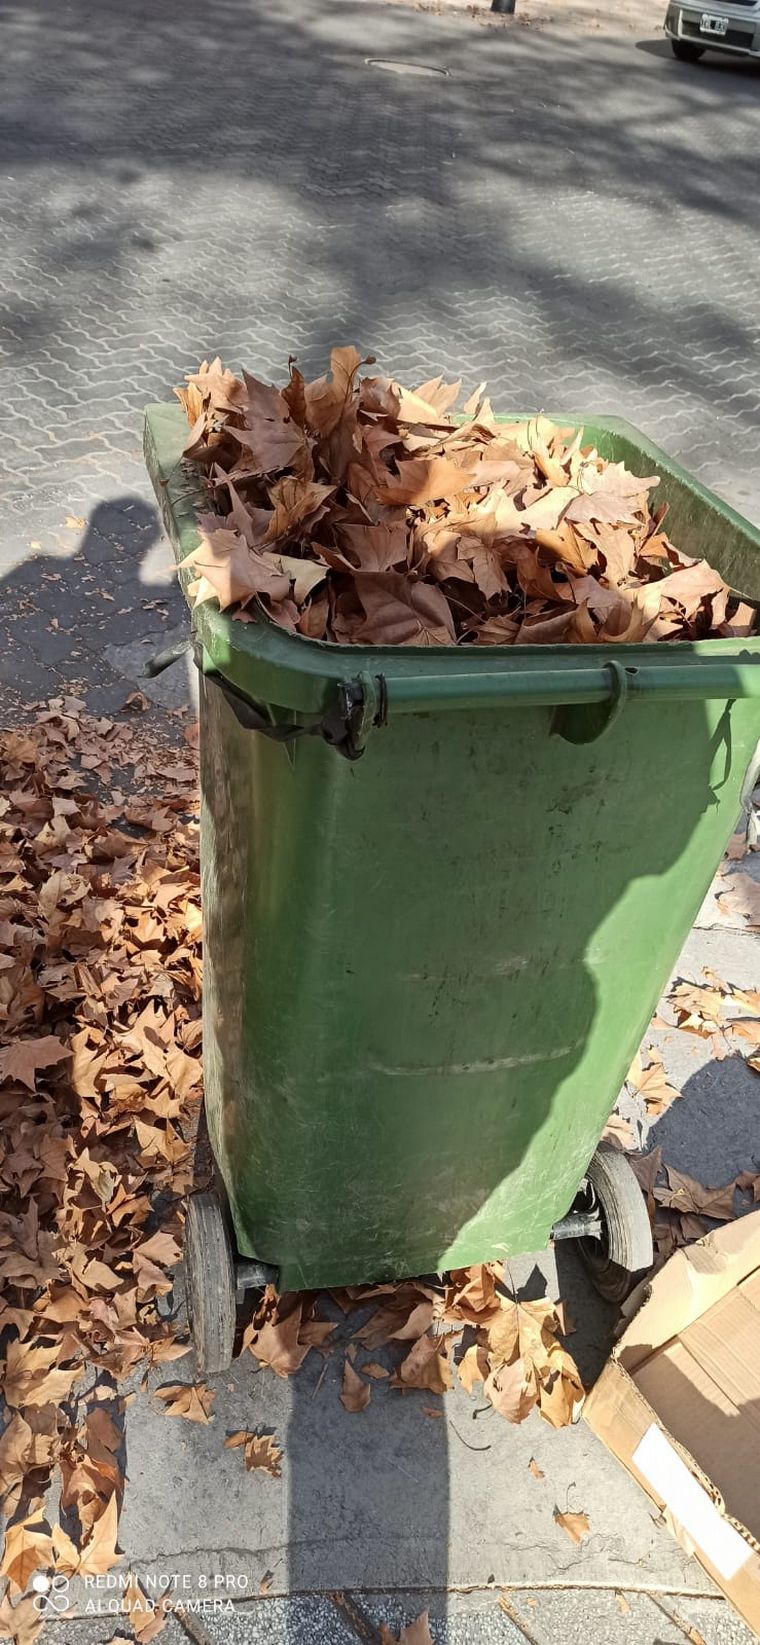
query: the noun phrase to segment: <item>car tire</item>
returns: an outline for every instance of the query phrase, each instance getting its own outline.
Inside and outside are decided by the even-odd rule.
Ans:
[[[704,48],[689,43],[682,40],[671,39],[671,47],[673,54],[679,61],[691,63],[695,63],[699,61],[704,53]]]

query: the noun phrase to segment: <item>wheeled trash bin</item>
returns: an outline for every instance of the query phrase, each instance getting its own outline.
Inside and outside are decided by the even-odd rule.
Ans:
[[[652,1257],[645,1202],[624,1155],[597,1145],[623,1079],[737,819],[760,734],[760,638],[661,644],[442,648],[337,646],[293,636],[262,618],[241,624],[205,603],[192,614],[199,670],[204,921],[204,1072],[209,1134],[227,1198],[237,1257],[219,1204],[207,1195],[190,1202],[187,1254],[196,1341],[205,1369],[221,1368],[232,1352],[236,1259],[247,1281],[272,1277],[281,1289],[329,1287],[444,1270],[542,1248],[550,1237],[575,1234],[599,1290],[618,1299]],[[671,532],[691,555],[704,555],[745,598],[760,599],[760,534],[623,421],[602,419],[582,423],[598,452],[638,473],[659,472]],[[181,461],[187,426],[180,407],[156,406],[146,417],[146,460],[178,560],[197,546],[197,514],[205,505],[197,470]]]

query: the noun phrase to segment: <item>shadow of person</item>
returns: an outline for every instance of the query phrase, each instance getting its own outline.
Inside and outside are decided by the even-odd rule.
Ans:
[[[147,656],[163,646],[185,619],[185,610],[156,509],[137,496],[125,495],[98,503],[85,523],[72,518],[52,535],[52,546],[26,558],[1,579],[0,670],[6,713],[23,715],[29,701],[39,701],[65,692],[83,697],[91,713],[118,714],[131,690],[138,688],[161,709],[183,708],[192,702],[188,682],[181,669],[175,670],[168,686],[162,681],[146,682],[142,673]]]
[[[278,1265],[284,1289],[394,1278],[539,1249],[572,1199],[735,818],[723,792],[737,793],[747,761],[748,724],[740,703],[632,701],[599,741],[574,743],[555,733],[547,709],[414,714],[371,732],[364,759],[353,765],[315,738],[284,747],[242,728],[212,680],[201,685],[205,925],[205,1071],[210,1135],[229,1190],[240,1251]],[[450,1523],[473,1488],[470,1470],[449,1472],[446,1424],[418,1420],[425,1394],[402,1398],[380,1387],[360,1418],[318,1398],[317,1372],[293,1382],[287,1441],[289,1468],[289,1589],[398,1586],[446,1590]],[[478,1547],[471,1552],[474,1584],[500,1576],[483,1567]]]

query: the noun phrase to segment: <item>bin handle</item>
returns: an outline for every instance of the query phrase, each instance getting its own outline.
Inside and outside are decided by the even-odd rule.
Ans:
[[[468,710],[503,706],[550,707],[605,703],[622,705],[623,698],[656,696],[659,700],[687,700],[760,698],[760,657],[745,653],[741,659],[699,657],[690,663],[647,663],[624,664],[617,660],[574,668],[555,667],[462,674],[451,672],[436,675],[376,676],[388,719],[396,714],[440,710]]]
[[[590,742],[609,729],[632,697],[656,697],[662,701],[752,698],[760,699],[760,657],[744,652],[740,658],[701,658],[690,663],[623,663],[618,659],[582,667],[553,667],[464,674],[449,672],[436,675],[361,676],[354,684],[354,694],[363,693],[366,703],[370,679],[378,706],[371,723],[383,724],[398,714],[524,706],[553,708],[552,731],[574,742]]]

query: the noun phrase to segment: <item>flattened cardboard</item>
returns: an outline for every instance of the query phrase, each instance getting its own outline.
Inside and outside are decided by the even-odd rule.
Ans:
[[[692,1553],[760,1637],[760,1210],[722,1228],[692,1246],[678,1251],[653,1279],[584,1407],[585,1420],[644,1488],[666,1517],[678,1540]]]

